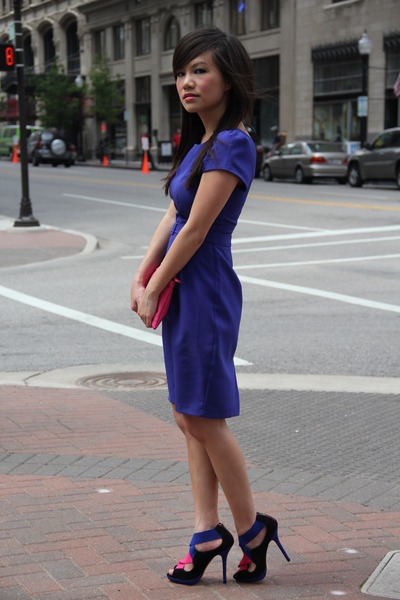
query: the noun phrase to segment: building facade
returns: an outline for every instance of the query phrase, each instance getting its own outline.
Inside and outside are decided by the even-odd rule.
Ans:
[[[368,97],[368,139],[387,127],[400,125],[399,101],[394,94],[393,86],[400,71],[400,0],[185,0],[22,0],[23,38],[26,68],[38,73],[45,72],[56,56],[70,75],[87,77],[96,55],[107,58],[113,74],[121,77],[126,105],[119,123],[110,133],[117,155],[138,149],[141,135],[146,132],[150,134],[153,145],[171,139],[180,119],[180,108],[171,68],[173,49],[179,38],[196,27],[212,24],[237,35],[246,47],[254,65],[260,97],[256,104],[253,124],[264,145],[269,146],[272,138],[271,127],[276,124],[287,133],[288,141],[301,138],[360,140],[362,122],[359,97]],[[0,42],[8,41],[12,30],[13,0],[0,0]],[[84,151],[87,156],[93,154],[102,126],[91,117],[85,119]],[[15,75],[9,73],[2,78],[2,89],[11,107],[16,92]],[[369,56],[362,58],[357,43],[366,29],[372,44]],[[2,117],[14,121],[18,116],[10,111]]]

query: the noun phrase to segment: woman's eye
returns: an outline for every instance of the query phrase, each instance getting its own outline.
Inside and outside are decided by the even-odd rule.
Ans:
[[[196,68],[194,72],[196,74],[201,74],[206,72],[204,68]]]

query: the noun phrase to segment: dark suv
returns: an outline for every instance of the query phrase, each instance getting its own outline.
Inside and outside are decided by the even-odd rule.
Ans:
[[[351,186],[356,187],[360,187],[365,181],[372,180],[395,180],[400,190],[400,128],[392,128],[384,131],[370,144],[367,143],[362,149],[349,156],[348,163],[348,180]]]
[[[30,148],[30,153],[33,166],[37,166],[42,163],[52,164],[55,168],[60,164],[64,164],[67,168],[75,163],[77,155],[76,149],[74,145],[70,143],[64,134],[54,129],[50,129],[42,132],[36,139],[34,147]]]

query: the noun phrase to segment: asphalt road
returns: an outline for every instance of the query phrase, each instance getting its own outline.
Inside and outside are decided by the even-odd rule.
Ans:
[[[243,417],[232,425],[254,467],[253,480],[270,481],[270,489],[327,497],[353,499],[387,508],[399,508],[400,490],[397,484],[399,393],[388,393],[384,382],[397,382],[400,370],[400,193],[392,186],[367,186],[359,191],[332,183],[305,185],[255,180],[233,242],[234,263],[243,285],[244,311],[237,355],[239,376],[253,383],[242,391]],[[0,297],[1,346],[1,373],[73,373],[75,377],[96,368],[111,374],[121,363],[137,371],[163,370],[159,333],[150,335],[129,308],[130,280],[143,255],[149,239],[168,202],[161,190],[162,174],[87,167],[60,168],[44,167],[30,170],[30,193],[34,214],[40,223],[96,236],[100,245],[96,252],[53,262],[17,267],[0,266],[1,285],[135,330],[135,339],[86,324]],[[0,216],[17,217],[21,193],[19,170],[9,162],[0,161]],[[168,421],[171,417],[164,391],[147,392],[135,393],[116,387],[107,391]],[[260,386],[252,385],[261,377]]]

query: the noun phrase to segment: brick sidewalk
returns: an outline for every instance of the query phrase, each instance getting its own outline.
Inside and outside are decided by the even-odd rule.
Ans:
[[[359,588],[387,553],[400,547],[400,513],[381,512],[355,504],[262,492],[255,493],[257,507],[276,516],[280,522],[280,537],[293,562],[287,564],[274,543],[270,549],[268,577],[255,586],[241,587],[231,578],[241,554],[236,544],[229,557],[227,586],[222,583],[220,559],[214,560],[200,583],[192,588],[170,584],[164,574],[186,553],[192,530],[192,506],[184,440],[176,427],[96,391],[0,386],[0,591],[0,600],[69,600],[98,599],[106,600],[165,599],[272,599],[277,600],[306,599],[319,600],[342,596],[350,600],[366,598]],[[232,518],[222,497],[221,520],[233,531]]]

